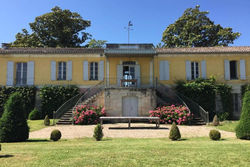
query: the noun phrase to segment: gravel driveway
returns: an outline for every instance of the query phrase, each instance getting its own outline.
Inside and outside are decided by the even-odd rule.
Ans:
[[[103,128],[104,137],[121,138],[157,138],[168,137],[171,125],[164,125],[166,124],[160,125],[160,129],[155,129],[155,124],[132,123],[131,125],[132,129],[128,129],[128,123],[118,123],[116,124],[103,124],[104,130]],[[73,125],[62,125],[58,126],[52,126],[36,131],[30,133],[30,138],[49,138],[50,134],[53,129],[58,129],[61,131],[63,139],[67,139],[87,137],[92,137],[95,125],[85,125],[81,126]],[[178,126],[180,130],[181,134],[183,138],[196,137],[208,137],[209,131],[215,128],[204,126],[185,126],[181,125],[183,126]],[[228,132],[220,130],[222,138],[235,138],[235,133],[231,132]]]

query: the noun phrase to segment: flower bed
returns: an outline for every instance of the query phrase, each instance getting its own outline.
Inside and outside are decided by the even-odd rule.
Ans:
[[[153,110],[149,111],[150,115],[150,117],[159,117],[160,119],[160,123],[167,123],[172,124],[174,122],[180,125],[181,124],[187,124],[191,119],[192,121],[193,114],[191,114],[187,107],[183,106],[178,106],[173,105],[169,106],[165,106],[156,108],[156,110]]]
[[[73,118],[74,124],[81,125],[83,125],[96,124],[100,122],[100,117],[106,115],[105,109],[104,107],[91,105],[92,106],[85,105],[81,105],[76,107],[75,111],[73,111]]]

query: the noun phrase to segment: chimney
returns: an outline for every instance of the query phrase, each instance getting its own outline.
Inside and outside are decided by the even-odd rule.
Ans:
[[[8,49],[10,45],[9,43],[2,43],[2,48],[4,49]]]

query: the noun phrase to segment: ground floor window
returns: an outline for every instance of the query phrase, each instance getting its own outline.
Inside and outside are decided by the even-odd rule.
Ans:
[[[230,79],[234,80],[232,79],[238,79],[237,72],[237,61],[230,61]]]
[[[20,63],[16,63],[16,85],[26,85],[27,83],[27,63],[21,62]]]
[[[98,80],[98,63],[96,62],[91,62],[90,65],[90,80]]]
[[[240,94],[238,93],[234,93],[232,94],[233,98],[233,105],[234,111],[235,113],[239,113],[240,111]]]
[[[58,62],[58,75],[57,79],[60,80],[66,80],[66,62]]]
[[[199,78],[199,63],[197,62],[191,62],[191,79],[193,80]]]

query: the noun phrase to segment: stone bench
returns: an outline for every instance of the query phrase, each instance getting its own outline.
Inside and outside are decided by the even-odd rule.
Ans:
[[[160,124],[160,120],[159,117],[100,117],[100,122],[102,126],[104,120],[124,120],[128,121],[128,128],[131,128],[131,121],[134,120],[144,120],[155,121],[156,125],[156,128],[159,128]]]

